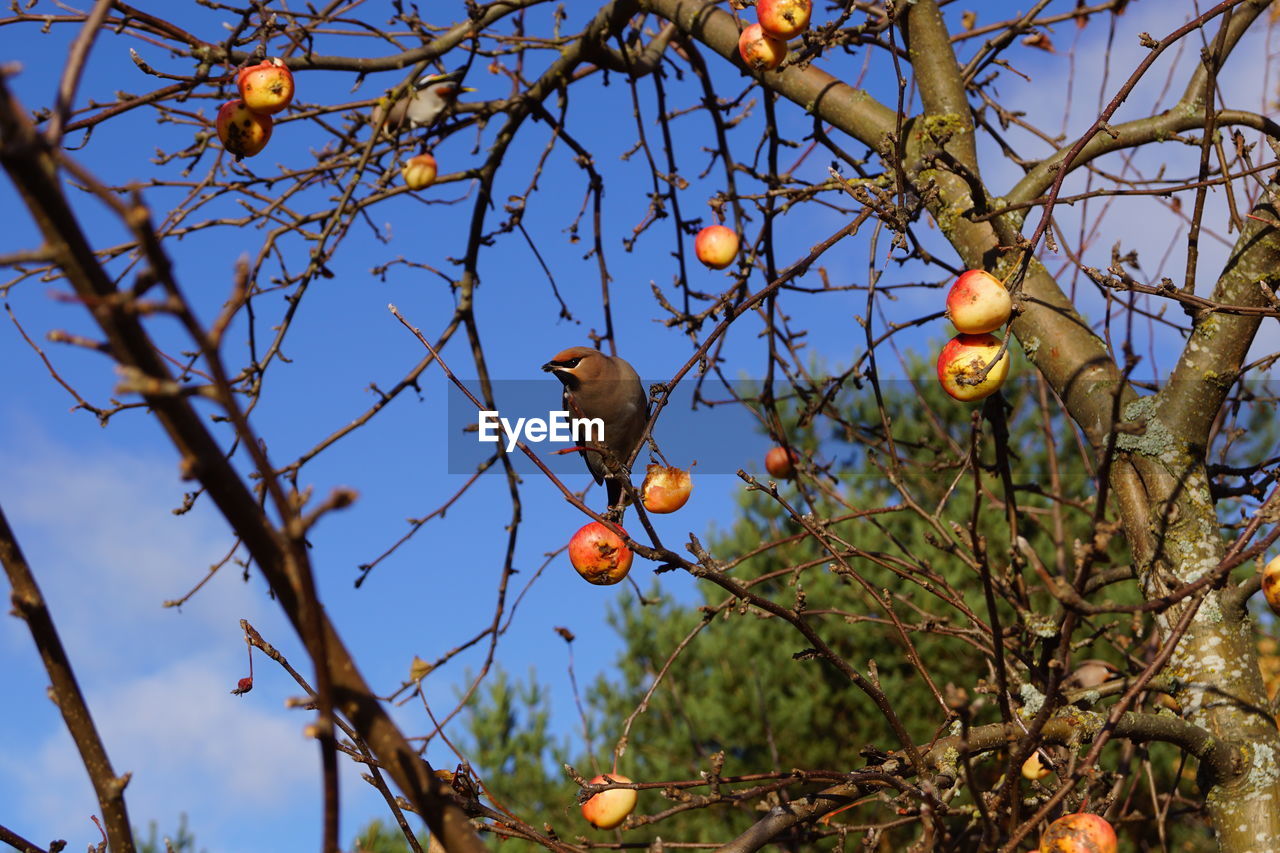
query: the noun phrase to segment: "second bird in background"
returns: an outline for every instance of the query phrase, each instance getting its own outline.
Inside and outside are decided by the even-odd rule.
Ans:
[[[399,99],[386,111],[385,102],[381,102],[375,107],[371,119],[375,128],[382,125],[385,111],[385,131],[391,135],[403,130],[431,126],[449,106],[453,104],[460,93],[476,90],[460,85],[466,69],[459,69],[447,74],[429,74],[419,79],[407,95]]]
[[[597,483],[606,483],[610,516],[620,521],[624,508],[622,502],[622,472],[617,466],[626,464],[640,444],[649,415],[648,397],[636,372],[627,361],[588,347],[572,347],[561,352],[541,367],[555,375],[563,385],[562,403],[571,418],[600,419],[603,423],[603,446],[597,448],[588,442],[583,452],[587,467]]]

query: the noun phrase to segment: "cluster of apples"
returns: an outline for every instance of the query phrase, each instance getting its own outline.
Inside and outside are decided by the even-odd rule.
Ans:
[[[224,148],[239,160],[260,153],[271,139],[273,125],[273,115],[285,109],[293,100],[295,89],[293,76],[281,59],[273,58],[239,70],[237,77],[237,87],[240,98],[224,103],[217,113],[216,130]]]
[[[1008,374],[1010,360],[1007,350],[981,380],[975,383],[995,358],[1001,347],[1001,339],[991,333],[1008,322],[1012,311],[1012,301],[1002,282],[983,270],[968,270],[960,276],[950,289],[946,301],[946,313],[959,333],[943,347],[937,362],[937,376],[944,390],[955,399],[966,402],[980,400],[992,394],[1002,386]]]
[[[570,540],[568,548],[570,560],[576,571],[588,582],[598,585],[611,585],[621,582],[630,570],[634,556],[625,543],[625,539],[603,524],[593,521],[580,528]],[[686,504],[692,492],[692,480],[690,472],[676,467],[649,464],[641,490],[642,504],[649,513],[663,514],[675,512]]]
[[[756,4],[757,22],[746,27],[740,35],[739,52],[744,63],[751,69],[757,72],[775,69],[780,65],[787,53],[787,41],[807,30],[812,12],[812,0],[759,0]]]

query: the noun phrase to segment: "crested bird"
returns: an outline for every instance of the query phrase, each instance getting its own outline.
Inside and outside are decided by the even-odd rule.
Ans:
[[[385,129],[390,134],[408,128],[430,127],[446,109],[453,104],[460,93],[476,91],[472,88],[459,86],[466,69],[459,69],[446,74],[429,74],[422,77],[415,83],[411,91],[386,109],[385,99],[376,106],[372,115],[372,122],[375,128],[383,124],[384,109],[386,114]]]
[[[563,385],[562,403],[571,418],[601,419],[603,426],[603,443],[584,442],[583,457],[597,484],[606,482],[610,514],[622,519],[622,478],[626,475],[616,467],[626,465],[641,442],[649,414],[648,397],[636,372],[628,362],[592,348],[579,346],[566,349],[542,366],[542,370],[553,374]]]

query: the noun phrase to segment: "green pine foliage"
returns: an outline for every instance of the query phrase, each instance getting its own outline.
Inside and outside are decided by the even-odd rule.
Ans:
[[[554,742],[549,730],[550,716],[549,698],[532,671],[523,684],[500,670],[485,680],[484,699],[474,705],[468,716],[468,743],[463,752],[478,771],[492,798],[515,814],[544,816],[558,825],[564,822],[566,812],[572,804],[559,768],[569,759],[570,753],[566,744]]]
[[[197,849],[194,835],[189,831],[187,815],[183,812],[179,818],[179,824],[176,832],[159,838],[157,823],[151,820],[148,825],[148,832],[145,839],[139,831],[134,830],[134,836],[138,841],[137,848],[140,853],[196,853]]]

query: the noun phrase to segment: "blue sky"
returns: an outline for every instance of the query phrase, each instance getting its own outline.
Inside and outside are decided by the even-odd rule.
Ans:
[[[38,575],[118,771],[133,772],[128,801],[134,823],[172,829],[185,811],[200,844],[213,852],[312,849],[319,840],[318,751],[300,735],[310,716],[284,707],[299,691],[279,668],[259,658],[254,692],[239,698],[228,695],[247,665],[238,620],[246,618],[298,665],[305,657],[260,579],[229,566],[180,611],[160,606],[190,589],[231,545],[226,526],[204,500],[185,516],[172,515],[186,487],[160,430],[140,411],[121,413],[104,429],[56,385],[6,317],[0,319],[0,362],[7,366],[0,406],[0,499]],[[302,482],[321,495],[337,485],[358,489],[361,500],[314,531],[312,557],[326,607],[375,690],[392,692],[406,676],[414,655],[431,661],[489,623],[511,510],[504,479],[487,475],[440,521],[430,523],[355,591],[356,570],[404,533],[407,519],[435,510],[466,481],[448,470],[444,378],[434,369],[374,421],[303,468]],[[291,362],[274,364],[253,422],[277,465],[290,460],[365,410],[375,399],[368,386],[391,387],[422,355],[421,348],[386,311],[391,302],[432,339],[450,315],[454,297],[436,276],[401,265],[376,278],[369,268],[396,257],[446,270],[464,247],[469,187],[455,182],[381,204],[370,214],[386,245],[358,223],[330,266],[335,275],[312,285],[284,347]],[[589,219],[575,245],[564,231],[581,206],[586,180],[564,148],[551,155],[525,222],[577,321],[563,321],[544,275],[521,237],[506,234],[482,256],[476,312],[493,377],[546,382],[549,407],[559,393],[537,366],[602,326],[596,261],[588,259]],[[671,221],[660,222],[626,254],[620,242],[643,217],[649,182],[643,155],[620,159],[636,140],[627,87],[616,75],[606,90],[595,79],[575,88],[568,120],[606,178],[605,227],[619,348],[645,378],[668,378],[692,352],[689,339],[663,325],[649,282],[672,292]],[[500,666],[518,675],[532,669],[551,690],[556,730],[572,738],[576,724],[558,625],[573,630],[579,684],[607,672],[619,648],[603,617],[625,588],[584,585],[561,556],[534,580],[535,571],[584,521],[545,480],[526,476],[514,592],[533,580],[497,650]],[[46,679],[22,622],[0,620],[0,665],[6,673],[5,737],[0,739],[0,820],[38,842],[66,837],[73,847],[98,840],[88,816],[97,809],[82,768],[45,692]],[[1061,25],[1052,32],[1058,54],[1018,49],[1010,58],[1033,82],[1005,73],[996,89],[1005,102],[1048,129],[1079,133],[1139,61],[1138,31],[1161,35],[1180,23],[1160,2],[1136,3],[1118,23],[1106,83],[1107,26]],[[203,317],[212,318],[229,292],[235,260],[259,247],[264,232],[249,227],[212,229],[169,244],[181,283]],[[151,163],[156,145],[173,149],[193,128],[158,125],[143,111],[101,127],[75,156],[106,181],[175,174]],[[809,329],[810,355],[840,366],[862,351],[865,293],[782,299],[792,327]],[[72,30],[4,27],[0,31],[4,59],[24,64],[13,86],[29,108],[49,103]],[[1135,202],[1109,211],[1089,262],[1105,267],[1115,240],[1141,252],[1144,272],[1154,272],[1180,225],[1155,202]],[[131,45],[158,68],[187,71],[154,47],[104,34],[95,47],[79,98],[109,100],[116,89],[140,92],[153,85],[127,58]],[[739,479],[699,474],[691,504],[655,524],[669,546],[731,523]],[[700,180],[711,141],[707,119],[696,114],[675,121],[684,214],[711,216],[705,200],[721,188],[717,170]],[[50,298],[65,285],[28,280],[5,298],[33,339],[55,329],[94,334],[82,308]],[[41,343],[60,373],[94,404],[105,405],[117,380],[107,360],[93,352]],[[802,205],[777,225],[778,259],[783,266],[844,224],[839,215]],[[283,122],[265,153],[245,163],[259,175],[312,160],[311,150],[324,143],[305,122]],[[1227,66],[1234,106],[1264,107],[1266,44],[1253,36]],[[496,200],[523,190],[549,135],[545,125],[528,123],[503,164]],[[729,376],[762,376],[766,364],[758,319],[748,317],[731,335],[724,353]],[[299,74],[300,98],[323,103],[369,96],[401,78],[384,74],[353,96],[348,73]],[[484,651],[462,654],[426,682],[433,710],[446,710]],[[377,796],[349,769],[344,779],[344,839],[383,809]],[[910,289],[879,305],[876,328],[939,309],[940,292]],[[221,38],[221,18],[195,3],[139,3],[210,39]],[[866,281],[866,232],[822,259],[833,282]],[[0,253],[37,245],[8,182],[0,186],[8,226]],[[98,206],[71,191],[95,246],[119,243],[123,232]],[[442,175],[475,162],[475,133],[462,133],[436,149]],[[901,336],[897,352],[927,360],[951,330],[938,326]],[[1171,55],[1134,94],[1118,118],[1133,117],[1162,90]],[[799,109],[783,102],[777,112],[784,135],[803,138],[811,123]],[[727,62],[707,56],[724,95],[734,96],[746,84]],[[1019,173],[988,150],[984,176],[999,192]],[[892,68],[877,55],[863,83],[882,95],[892,90]],[[507,84],[477,64],[467,82],[491,98],[505,93]],[[758,102],[735,142],[739,158],[749,156],[763,111]],[[460,376],[476,375],[461,336],[443,353]],[[694,598],[691,579],[669,572],[659,579],[664,596]],[[759,473],[768,440],[743,438],[743,467]],[[393,710],[408,733],[427,730],[423,710],[411,704]],[[718,291],[729,279],[693,264],[690,287]],[[890,266],[886,279],[943,281],[942,273]],[[796,174],[822,181],[830,158],[816,151]],[[1201,282],[1220,266],[1223,248],[1206,239]],[[640,86],[650,140],[658,140],[651,86]],[[850,80],[864,72],[860,53],[828,67]],[[699,96],[689,84],[669,84],[672,105],[688,106]],[[228,339],[233,366],[243,357],[244,326],[236,325]],[[567,3],[570,26],[582,26],[595,7]],[[183,347],[174,329],[155,323],[156,337],[175,351]],[[160,213],[174,200],[170,190],[143,191]],[[980,24],[1020,7],[983,3]],[[285,243],[290,269],[302,265],[305,242]],[[1169,341],[1156,338],[1139,348],[1167,361]],[[1160,152],[1184,170],[1197,148]],[[1180,275],[1184,249],[1175,243],[1165,273]],[[371,23],[385,20],[385,4],[369,3],[362,12]],[[260,298],[262,317],[279,313],[278,295]],[[427,752],[441,766],[455,763],[442,743]],[[1259,349],[1276,348],[1275,324],[1266,324]],[[902,374],[886,349],[880,367],[889,377]],[[639,561],[632,575],[647,588],[651,569]],[[1059,212],[1071,229],[1081,208]],[[585,472],[566,480],[573,489],[587,485]],[[197,179],[211,167],[208,155],[192,172]],[[1073,65],[1077,76],[1070,92],[1062,85]],[[1045,153],[1014,131],[1025,151]],[[1223,206],[1211,193],[1209,222]],[[218,101],[193,105],[211,117]]]

